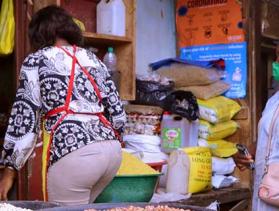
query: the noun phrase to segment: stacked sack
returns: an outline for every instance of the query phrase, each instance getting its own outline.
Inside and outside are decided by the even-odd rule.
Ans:
[[[192,193],[196,193],[208,190],[211,188],[211,180],[212,170],[211,154],[208,148],[201,147],[190,145],[192,147],[180,148],[171,152],[168,162],[167,176],[166,187],[166,191],[181,194]],[[158,74],[162,77],[167,77],[174,81],[176,93],[183,91],[190,92],[199,97],[203,95],[207,97],[209,95],[205,92],[210,89],[213,93],[209,96],[215,96],[227,90],[229,86],[220,80],[221,75],[217,69],[212,67],[203,67],[190,64],[172,61],[171,64],[162,66],[157,69]],[[196,134],[188,134],[187,136],[191,137]],[[190,103],[188,103],[188,107],[191,107]],[[192,116],[189,112],[189,117],[193,117]],[[196,135],[196,139],[198,139],[198,135]]]
[[[198,99],[202,99],[206,100],[211,98],[222,94],[227,91],[230,87],[230,85],[220,80],[223,75],[223,71],[214,67],[209,61],[207,65],[199,66],[190,64],[175,62],[167,66],[160,67],[157,71],[160,76],[169,78],[174,81],[175,89],[178,90],[189,91],[193,93]]]
[[[219,96],[208,99],[210,100],[203,100],[199,99],[198,101],[200,112],[199,140],[199,146],[206,146],[210,148],[212,155],[212,170],[213,174],[212,181],[212,185],[216,188],[227,187],[237,181],[237,179],[229,175],[233,173],[235,166],[234,161],[231,156],[237,152],[235,144],[224,140],[227,137],[235,133],[238,127],[238,123],[232,120],[233,117],[241,108],[239,104],[233,100],[222,96]]]
[[[223,71],[221,71],[208,63],[207,66],[202,66],[189,64],[178,62],[174,62],[167,66],[160,67],[157,71],[159,75],[172,79],[174,82],[176,90],[190,91],[198,98],[198,102],[200,115],[199,136],[199,146],[209,147],[212,155],[212,174],[213,172],[212,183],[213,187],[218,188],[231,185],[231,181],[235,182],[235,178],[226,176],[229,175],[234,171],[235,164],[231,156],[237,152],[235,144],[224,140],[227,137],[235,133],[239,125],[231,118],[240,110],[240,106],[235,101],[220,95],[226,92],[230,87],[230,85],[221,80]]]

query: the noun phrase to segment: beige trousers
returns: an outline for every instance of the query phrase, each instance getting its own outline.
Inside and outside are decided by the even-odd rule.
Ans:
[[[70,153],[55,163],[48,169],[47,184],[48,198],[50,202],[55,202],[64,205],[75,205],[92,203],[102,191],[111,181],[116,174],[121,163],[122,156],[120,143],[117,141],[103,141],[90,144]]]

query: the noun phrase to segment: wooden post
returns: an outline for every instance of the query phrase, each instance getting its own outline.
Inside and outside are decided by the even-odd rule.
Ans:
[[[248,78],[249,78],[248,86],[249,94],[249,105],[251,112],[251,119],[252,127],[251,134],[252,142],[256,142],[257,132],[257,125],[261,115],[262,110],[264,106],[264,102],[262,102],[264,97],[265,87],[262,86],[264,81],[262,77],[261,68],[261,9],[261,1],[255,0],[248,0],[248,4],[247,6],[249,10],[248,23],[248,46],[249,74]]]

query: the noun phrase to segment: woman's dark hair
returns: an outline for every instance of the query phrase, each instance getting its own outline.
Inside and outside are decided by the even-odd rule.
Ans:
[[[41,48],[54,45],[57,38],[65,39],[68,42],[73,45],[82,45],[83,39],[81,30],[78,26],[73,20],[71,16],[62,8],[54,5],[48,6],[42,9],[35,13],[29,25],[29,29],[28,34],[31,46],[35,50],[41,49]]]

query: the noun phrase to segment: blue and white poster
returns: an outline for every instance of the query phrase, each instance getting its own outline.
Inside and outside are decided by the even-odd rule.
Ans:
[[[246,42],[227,44],[219,44],[199,46],[186,47],[181,49],[180,59],[190,60],[207,61],[213,60],[224,59],[226,68],[224,73],[223,80],[228,83],[231,87],[224,95],[230,98],[244,98],[246,95],[247,71],[247,45]]]

